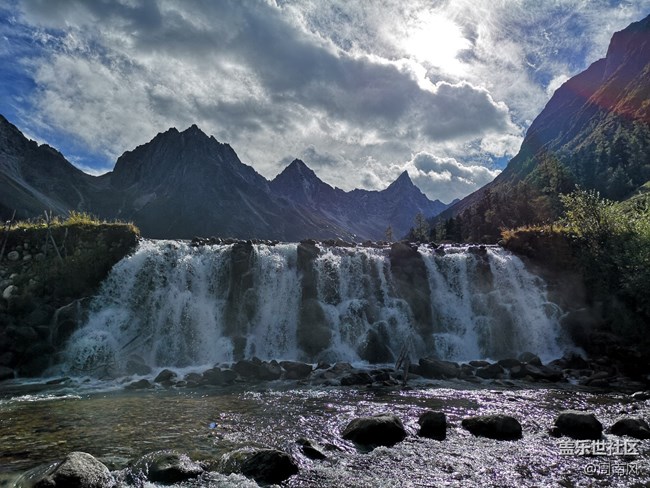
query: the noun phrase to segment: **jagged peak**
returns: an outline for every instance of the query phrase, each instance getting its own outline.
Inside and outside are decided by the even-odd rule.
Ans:
[[[310,168],[301,160],[296,157],[276,178],[281,176],[284,178],[291,176],[301,176],[306,179],[315,180],[321,181],[320,180],[314,171]]]
[[[395,181],[388,186],[388,188],[392,188],[401,187],[411,186],[415,187],[415,186],[406,170],[404,170]]]

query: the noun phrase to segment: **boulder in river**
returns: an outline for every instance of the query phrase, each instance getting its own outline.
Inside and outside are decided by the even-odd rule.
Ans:
[[[298,438],[297,442],[301,447],[303,454],[310,459],[315,460],[322,460],[328,458],[322,451],[322,450],[315,441],[305,438]]]
[[[388,413],[383,413],[372,416],[356,418],[349,422],[342,432],[342,437],[358,444],[368,446],[391,446],[403,440],[406,436],[406,431],[401,421],[396,415]]]
[[[168,484],[176,483],[195,478],[204,473],[204,468],[198,463],[191,460],[186,454],[177,452],[172,450],[163,450],[147,454],[141,458],[130,468],[131,478],[134,482],[138,480],[142,481],[146,480],[153,482]]]
[[[418,374],[426,378],[435,379],[440,379],[457,378],[460,376],[461,372],[460,366],[454,362],[440,360],[432,358],[421,358],[418,365],[412,368],[414,373]]]
[[[419,417],[418,422],[420,426],[418,434],[419,436],[439,440],[444,440],[446,437],[446,430],[447,426],[446,417],[443,412],[426,411]]]
[[[115,481],[113,477],[106,466],[91,455],[84,452],[72,452],[67,455],[65,459],[47,471],[43,477],[42,477],[33,484],[33,488],[108,488],[114,486]]]
[[[348,386],[369,384],[373,384],[373,379],[368,372],[353,372],[341,378],[340,382],[342,386]]]
[[[246,448],[236,450],[226,454],[222,458],[220,464],[220,469],[226,474],[239,473],[260,483],[274,484],[278,484],[299,472],[298,466],[291,456],[287,453],[276,449],[250,449]]]
[[[285,373],[284,377],[287,379],[297,380],[307,378],[311,373],[313,369],[312,365],[310,364],[294,361],[281,361],[280,366],[284,369]]]
[[[620,436],[629,436],[634,438],[643,440],[650,439],[650,427],[644,419],[628,417],[620,419],[611,427],[610,431],[613,435]]]
[[[522,438],[522,429],[518,420],[513,417],[501,414],[488,415],[471,417],[462,420],[462,427],[476,436],[485,437],[498,440],[516,440]]]
[[[552,431],[553,434],[558,436],[565,435],[575,439],[589,439],[596,440],[601,438],[603,428],[601,423],[593,414],[584,412],[568,410],[560,413],[555,421],[555,427]]]

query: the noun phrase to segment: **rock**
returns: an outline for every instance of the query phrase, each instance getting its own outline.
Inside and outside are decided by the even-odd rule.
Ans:
[[[637,391],[631,395],[631,399],[637,401],[642,401],[649,400],[650,398],[650,392],[646,391]]]
[[[153,386],[149,380],[145,379],[143,379],[130,383],[124,387],[127,390],[136,390],[149,389],[153,388]]]
[[[345,428],[342,432],[342,437],[358,444],[370,446],[391,446],[403,440],[406,436],[406,431],[401,421],[397,416],[387,413],[383,413],[368,417],[361,417],[353,419]]]
[[[204,472],[203,466],[193,461],[185,454],[170,450],[163,450],[147,454],[137,461],[130,470],[133,481],[146,479],[147,481],[168,484],[178,483],[190,479],[196,478]]]
[[[425,437],[443,441],[446,437],[446,431],[447,423],[445,414],[441,412],[427,411],[420,416],[418,420],[420,427],[418,434],[421,437]]]
[[[259,483],[274,484],[278,484],[299,472],[298,466],[291,456],[287,453],[276,449],[241,449],[225,454],[222,458],[220,464],[221,469],[225,474],[240,473],[245,476],[253,479]]]
[[[529,352],[521,352],[523,353],[519,354],[517,358],[520,362],[530,364],[537,366],[541,366],[542,362],[540,358],[536,354]]]
[[[164,369],[154,378],[153,382],[156,383],[163,383],[176,381],[176,373],[170,369]]]
[[[487,362],[489,361],[481,360],[473,360],[468,362],[469,365],[475,368],[488,366],[492,363]]]
[[[297,442],[301,447],[302,452],[308,458],[314,460],[318,460],[327,459],[327,457],[322,451],[316,442],[310,439],[302,438],[298,438]]]
[[[138,375],[142,376],[151,374],[152,370],[149,366],[144,363],[141,358],[132,358],[127,360],[126,367],[126,373],[130,375]]]
[[[611,427],[610,431],[613,435],[620,436],[629,436],[634,438],[643,440],[650,439],[650,427],[646,421],[641,418],[621,418]]]
[[[510,416],[499,414],[494,415],[490,415],[470,417],[462,420],[462,427],[476,436],[485,437],[498,440],[514,440],[522,438],[522,429],[518,420]]]
[[[603,429],[602,425],[593,414],[571,410],[561,412],[557,418],[554,424],[559,434],[568,436],[575,439],[591,439],[596,440],[601,438]]]
[[[498,360],[497,365],[501,366],[502,368],[509,369],[516,366],[520,366],[521,365],[521,361],[517,359],[512,358],[508,358],[506,359]]]
[[[346,362],[337,362],[332,366],[330,367],[328,371],[329,371],[336,374],[340,374],[348,372],[353,370],[353,368],[351,364]]]
[[[33,484],[33,488],[107,488],[112,487],[115,483],[114,479],[106,466],[91,455],[83,452],[72,452],[67,455],[65,459],[47,471],[45,475]]]
[[[60,346],[64,344],[72,334],[75,331],[86,321],[88,315],[87,313],[89,304],[92,299],[90,296],[82,299],[75,300],[68,304],[56,310],[53,315],[52,336],[52,343],[56,346]]]
[[[279,364],[274,361],[270,363],[258,361],[246,360],[241,360],[233,365],[232,369],[238,373],[242,378],[258,380],[276,380],[280,378],[282,374],[282,370]]]
[[[313,369],[312,365],[305,363],[293,361],[281,361],[280,365],[285,371],[284,379],[290,379],[294,380],[307,378],[311,373]]]
[[[515,366],[510,371],[511,378],[516,379],[522,379],[528,376],[529,377],[535,380],[544,380],[554,382],[562,380],[564,377],[562,371],[546,366],[536,366],[529,363],[522,363],[521,366]]]
[[[476,369],[475,374],[477,376],[484,379],[496,379],[503,376],[504,370],[502,366],[496,363],[486,366]]]
[[[413,368],[413,372],[426,378],[435,379],[459,378],[461,371],[459,365],[456,363],[448,361],[444,361],[431,358],[421,358],[417,367]]]
[[[0,366],[0,381],[4,381],[9,379],[13,379],[15,377],[15,373],[13,369],[4,366]]]
[[[342,386],[347,386],[369,384],[373,384],[373,378],[366,372],[356,372],[345,376],[341,378],[340,382]]]
[[[12,295],[16,295],[18,292],[18,287],[14,285],[8,285],[4,290],[2,294],[2,296],[5,300],[9,300]]]
[[[564,367],[568,369],[585,369],[589,368],[589,364],[587,361],[577,354],[572,354],[565,358]]]
[[[20,253],[17,251],[12,251],[7,254],[7,259],[10,261],[18,261],[20,258]]]
[[[234,383],[237,377],[237,373],[233,369],[229,369],[211,368],[213,369],[206,370],[200,377],[199,383],[204,385],[213,386],[221,386],[230,385]]]

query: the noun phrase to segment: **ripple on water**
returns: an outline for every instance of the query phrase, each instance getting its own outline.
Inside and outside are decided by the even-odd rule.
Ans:
[[[621,486],[650,482],[650,440],[640,443],[641,455],[633,458],[594,458],[561,455],[557,440],[546,433],[560,410],[571,408],[592,411],[607,428],[623,413],[649,418],[650,402],[627,403],[623,396],[614,394],[595,394],[571,388],[460,388],[458,384],[440,382],[434,387],[422,386],[412,390],[321,388],[237,390],[202,390],[106,391],[78,394],[61,391],[22,395],[0,401],[0,472],[16,475],[41,464],[51,462],[74,450],[89,451],[112,469],[121,469],[131,460],[153,450],[174,448],[214,466],[221,455],[229,450],[245,446],[275,447],[290,452],[300,464],[300,473],[285,484],[293,487],[376,486]],[[341,429],[353,418],[387,411],[395,413],[402,419],[409,434],[406,440],[390,448],[381,447],[367,453],[361,452],[340,437]],[[499,441],[474,437],[461,427],[463,417],[491,413],[507,413],[519,419],[525,435],[520,441]],[[449,426],[446,440],[440,441],[416,437],[418,416],[429,408],[446,413]],[[585,475],[584,468],[595,460],[623,464],[638,463],[641,471],[635,475]],[[243,477],[213,474],[183,486],[256,486]],[[328,457],[327,461],[314,461],[304,457],[295,441],[300,437],[311,438],[323,447]]]

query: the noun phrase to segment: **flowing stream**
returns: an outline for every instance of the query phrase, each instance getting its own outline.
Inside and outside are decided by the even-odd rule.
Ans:
[[[234,250],[232,245],[192,247],[188,243],[169,241],[144,241],[135,254],[117,264],[92,303],[88,323],[73,335],[64,354],[63,367],[66,373],[124,374],[122,368],[132,356],[153,367],[207,366],[255,356],[261,359],[393,363],[405,345],[413,359],[429,356],[458,361],[511,358],[524,351],[532,351],[544,359],[559,358],[568,345],[559,326],[561,310],[547,300],[544,282],[527,271],[518,257],[492,246],[482,256],[468,252],[466,248],[448,248],[444,254],[423,247],[418,254],[428,289],[414,291],[408,285],[397,288],[388,249],[323,247],[314,259],[305,263],[314,279],[315,297],[305,300],[310,284],[299,268],[298,244],[256,245],[243,252]],[[326,337],[313,340],[318,326]],[[415,297],[425,310],[413,310]]]
[[[264,360],[345,361],[371,369],[392,365],[404,350],[414,360],[425,356],[456,361],[510,358],[529,350],[547,360],[559,357],[571,347],[560,329],[561,310],[548,300],[545,282],[528,271],[520,259],[499,248],[448,247],[443,250],[424,248],[399,255],[386,248],[344,248],[298,244],[193,246],[177,241],[142,241],[136,252],[116,265],[90,305],[86,323],[72,335],[46,378],[5,382],[0,387],[0,487],[29,487],[34,473],[75,450],[89,452],[115,471],[148,452],[173,448],[215,468],[221,455],[239,447],[274,447],[291,453],[301,470],[283,484],[292,487],[391,487],[648,486],[650,482],[650,441],[638,442],[639,455],[600,458],[562,454],[561,441],[547,434],[558,411],[569,408],[594,412],[607,429],[622,413],[649,418],[650,401],[633,402],[624,394],[599,392],[568,384],[545,385],[515,381],[412,381],[409,388],[380,386],[344,387],[283,380],[218,387],[124,390],[126,384],[141,377],[128,370],[132,362],[150,367],[150,379],[163,368],[171,368],[182,375],[256,356]],[[354,417],[383,412],[396,413],[405,424],[409,436],[395,447],[361,451],[341,438],[341,429]],[[460,426],[464,416],[502,412],[519,418],[525,435],[519,441],[498,441],[473,436]],[[439,441],[417,437],[419,414],[431,409],[444,412],[448,420],[447,439]],[[218,474],[215,469],[198,480],[182,483],[184,487],[249,487],[258,485],[242,476]],[[308,460],[295,441],[304,436],[328,448],[326,461]],[[606,433],[604,443],[618,439]]]

